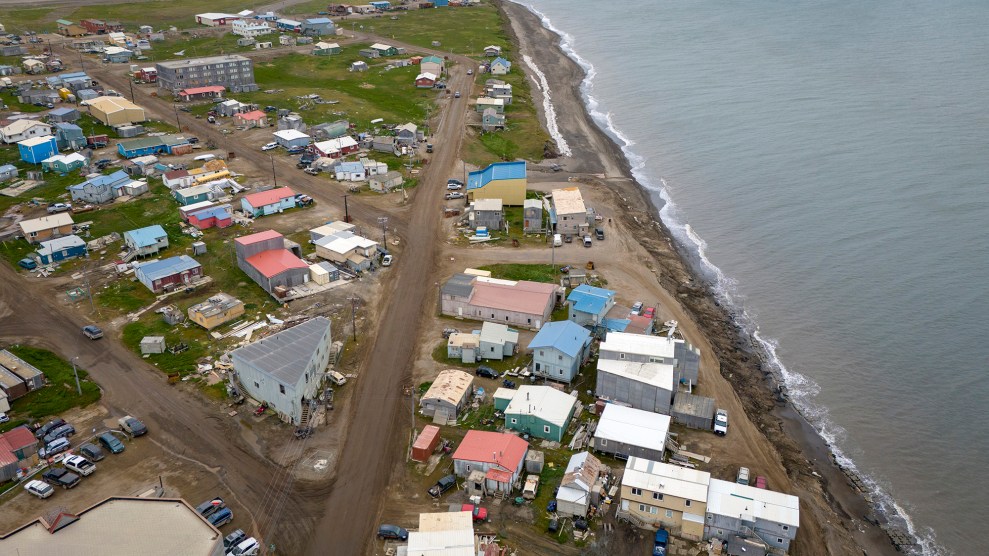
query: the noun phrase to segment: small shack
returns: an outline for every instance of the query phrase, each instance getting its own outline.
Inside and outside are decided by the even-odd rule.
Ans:
[[[146,336],[141,340],[140,347],[142,355],[155,354],[160,354],[165,352],[166,347],[165,338],[162,336]]]
[[[445,414],[447,418],[456,418],[465,406],[472,392],[473,376],[463,371],[454,369],[441,371],[419,402],[423,414],[436,417]]]
[[[440,440],[440,428],[434,425],[426,425],[413,444],[412,450],[411,459],[420,462],[426,462],[435,450]]]
[[[715,410],[715,399],[687,393],[677,393],[671,411],[671,416],[674,421],[690,428],[705,430],[711,430],[713,426],[713,421]]]

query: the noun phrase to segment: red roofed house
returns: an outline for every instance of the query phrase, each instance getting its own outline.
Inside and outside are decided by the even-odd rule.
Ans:
[[[184,89],[178,92],[178,96],[184,101],[213,98],[222,98],[222,95],[225,90],[224,86],[217,85],[213,86],[207,86],[190,88]]]
[[[468,484],[468,491],[476,490],[509,494],[520,479],[524,470],[525,459],[529,446],[526,441],[512,434],[471,430],[466,435],[453,455],[455,475],[468,478],[473,474],[476,478],[479,471],[485,475],[483,489]]]
[[[17,470],[21,468],[28,468],[38,464],[38,458],[37,454],[39,442],[28,428],[24,426],[20,426],[0,435],[0,482],[5,482],[16,478]]]
[[[310,278],[309,266],[300,258],[301,250],[299,245],[286,239],[277,231],[269,230],[234,239],[238,266],[266,291],[279,300],[291,288],[308,282]]]
[[[187,170],[179,169],[163,173],[163,183],[172,191],[189,187],[191,187],[194,182],[195,176],[191,175]]]
[[[538,330],[548,321],[557,301],[559,288],[553,284],[524,281],[514,281],[495,279],[470,274],[460,273],[452,276],[441,288],[441,312],[445,315],[492,322]]]
[[[242,209],[244,213],[252,217],[256,217],[279,213],[296,206],[295,196],[295,192],[291,189],[287,187],[282,187],[247,195],[241,199]]]
[[[257,127],[264,127],[268,126],[268,120],[265,112],[258,110],[248,112],[235,114],[233,117],[234,124],[238,126]]]

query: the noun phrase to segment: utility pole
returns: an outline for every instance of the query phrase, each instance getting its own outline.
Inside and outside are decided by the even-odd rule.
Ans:
[[[350,196],[347,194],[342,195],[342,196],[344,200],[345,208],[345,218],[344,220],[347,224],[351,222],[349,215],[349,211],[347,198]]]
[[[276,173],[274,160],[272,155],[268,155],[271,162],[272,171],[274,184],[277,188],[277,177]]]
[[[81,387],[77,372],[77,368],[75,362],[78,357],[72,357],[71,362],[73,367],[73,371],[77,388],[77,392],[81,397]]]
[[[388,219],[388,217],[378,217],[378,223],[382,226],[383,238],[383,244],[387,250],[387,238],[386,234]]]
[[[173,105],[176,121],[176,125],[179,133],[181,133],[181,127],[179,118],[179,114],[178,110],[177,105]]]
[[[131,96],[131,101],[136,103],[136,100],[134,94],[133,82],[133,78],[129,78],[129,84]]]
[[[356,343],[357,339],[356,316],[356,309],[358,301],[358,298],[355,296],[350,298],[352,305],[352,321],[353,339]]]

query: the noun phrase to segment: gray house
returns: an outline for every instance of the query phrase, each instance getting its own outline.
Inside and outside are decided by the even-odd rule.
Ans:
[[[543,231],[543,203],[541,199],[526,199],[523,203],[523,231],[527,233],[530,232],[539,232]]]
[[[379,136],[373,138],[371,144],[371,149],[375,151],[396,154],[396,155],[400,153],[395,137],[391,136]]]
[[[672,363],[677,374],[678,381],[697,385],[700,357],[699,350],[683,340],[674,338],[648,335],[613,332],[608,332],[605,339],[600,346],[600,359],[614,359],[638,362]]]
[[[510,357],[514,355],[517,348],[519,336],[519,332],[510,328],[506,325],[498,323],[484,322],[480,331],[479,340],[479,359],[501,360],[506,357]]]
[[[494,131],[504,129],[505,127],[506,118],[504,114],[500,114],[493,108],[485,108],[482,113],[482,119],[481,123],[483,131]]]
[[[11,164],[7,164],[0,166],[0,182],[6,181],[17,177],[19,172],[18,168]]]
[[[264,289],[278,299],[282,298],[281,294],[291,288],[309,282],[310,272],[308,264],[301,260],[301,246],[286,239],[277,231],[269,230],[234,239],[238,267],[242,270]]]
[[[472,202],[469,211],[468,216],[471,228],[487,227],[489,231],[503,229],[504,225],[503,204],[502,199],[498,198],[492,199],[478,199]]]
[[[394,130],[396,134],[396,140],[399,144],[409,146],[414,145],[419,138],[418,127],[412,123],[407,123],[397,126]]]
[[[450,369],[440,372],[420,400],[420,406],[423,414],[435,417],[438,412],[449,418],[456,418],[467,404],[473,392],[473,377],[466,372],[454,369]]]
[[[210,86],[223,86],[233,92],[248,92],[257,91],[258,87],[255,81],[253,63],[251,59],[238,55],[222,55],[209,57],[166,61],[157,63],[158,86],[176,93],[182,89]]]
[[[234,350],[231,354],[233,367],[245,391],[253,398],[265,402],[284,420],[293,424],[302,424],[304,407],[319,394],[325,371],[329,362],[331,343],[331,321],[324,317],[317,317],[310,320]]]
[[[603,410],[590,446],[596,451],[613,455],[618,458],[634,456],[660,462],[664,461],[665,444],[668,436],[671,419],[669,416],[627,407],[608,402]]]
[[[336,32],[335,26],[329,18],[321,17],[316,18],[311,18],[302,20],[301,35],[312,36],[334,35]]]
[[[634,408],[669,415],[675,389],[674,368],[672,364],[642,363],[616,360],[598,359],[595,395],[600,398],[629,405]]]
[[[766,489],[711,478],[709,486],[704,529],[704,539],[718,538],[727,541],[734,536],[749,536],[753,534],[770,547],[784,552],[788,551],[791,541],[795,538],[799,525],[799,497],[776,492]]]
[[[533,374],[558,381],[569,383],[576,377],[581,365],[587,360],[590,350],[591,336],[588,330],[570,321],[555,321],[545,323],[527,347],[533,354]]]
[[[369,186],[371,190],[383,193],[387,192],[397,187],[399,187],[404,183],[404,179],[401,173],[393,170],[381,175],[377,175],[369,177]]]

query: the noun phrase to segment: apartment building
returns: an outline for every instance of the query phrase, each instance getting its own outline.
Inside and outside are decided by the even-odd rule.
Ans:
[[[170,90],[176,93],[183,89],[207,86],[224,86],[232,92],[250,92],[259,90],[254,78],[253,63],[249,58],[238,55],[224,55],[208,57],[167,61],[156,64],[159,87]]]

